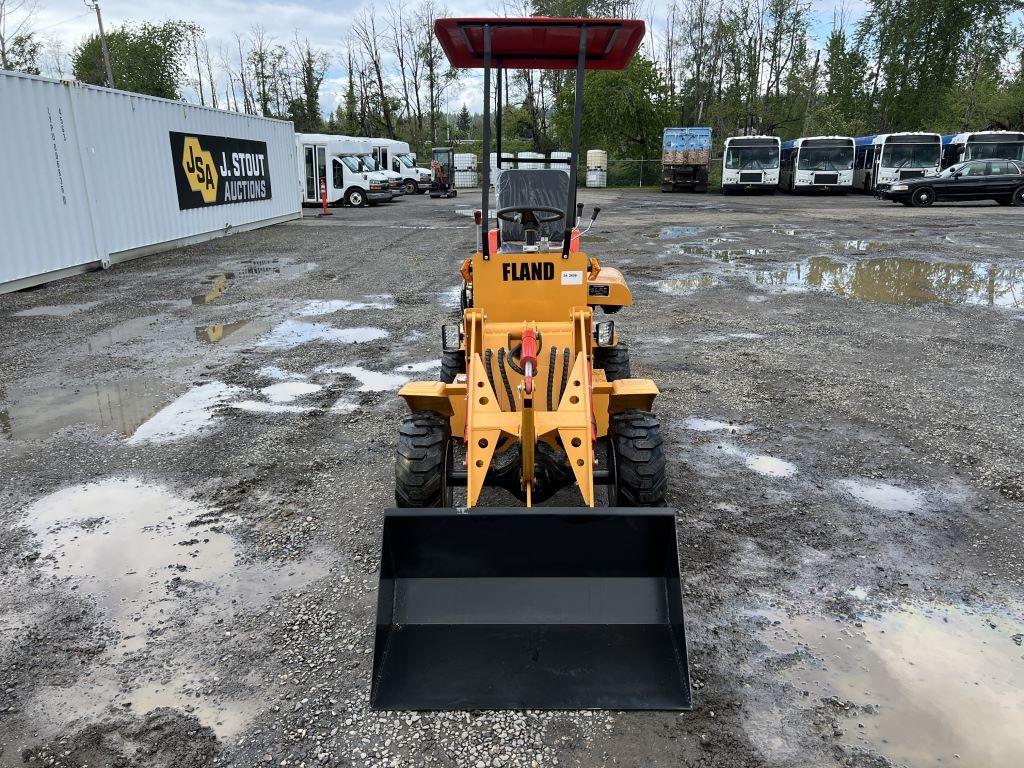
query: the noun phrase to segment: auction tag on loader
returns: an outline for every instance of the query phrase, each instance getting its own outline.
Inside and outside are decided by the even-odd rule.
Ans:
[[[583,279],[583,271],[562,271],[561,276],[561,285],[582,285]]]

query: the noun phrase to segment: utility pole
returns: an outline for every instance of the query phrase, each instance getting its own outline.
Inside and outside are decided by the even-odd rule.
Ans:
[[[110,60],[108,47],[102,20],[100,8],[98,0],[84,0],[86,7],[95,11],[97,19],[103,60],[106,74],[107,86],[111,88],[115,87],[113,75]]]
[[[810,88],[806,103],[803,131],[803,135],[807,135],[812,110],[814,106],[815,99],[818,82],[818,72],[821,49],[816,51],[816,55],[811,77]]]

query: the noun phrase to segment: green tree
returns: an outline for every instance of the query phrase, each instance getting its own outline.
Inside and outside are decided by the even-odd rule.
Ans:
[[[462,138],[469,138],[472,132],[473,124],[472,118],[467,105],[463,103],[460,112],[456,121],[456,127]]]
[[[124,24],[111,30],[107,36],[110,58],[116,86],[121,89],[169,99],[178,99],[185,79],[187,49],[193,25],[186,22],[169,20],[158,24],[145,22],[137,26]],[[72,67],[75,78],[83,82],[101,85],[106,82],[99,38],[97,34],[90,34],[77,45],[72,54]]]
[[[42,50],[42,44],[34,33],[30,32],[13,37],[6,46],[3,52],[3,69],[36,75],[40,75],[40,61]]]

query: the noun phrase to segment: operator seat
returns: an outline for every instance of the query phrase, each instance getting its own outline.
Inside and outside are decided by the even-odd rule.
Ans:
[[[564,210],[568,196],[568,174],[562,170],[540,169],[502,169],[495,180],[497,209],[531,206],[550,207]],[[560,243],[564,240],[565,219],[534,225],[540,238],[546,237],[552,242]],[[525,238],[523,223],[499,221],[502,242],[522,242]]]

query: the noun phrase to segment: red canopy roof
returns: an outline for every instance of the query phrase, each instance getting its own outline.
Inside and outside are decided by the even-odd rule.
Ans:
[[[585,64],[586,69],[620,70],[625,68],[641,43],[645,30],[643,20],[580,18],[499,18],[443,18],[435,21],[435,33],[452,66],[460,68],[478,68],[483,66],[483,28],[488,25],[491,30],[492,63],[508,68],[531,69],[576,69],[582,27],[587,29]]]

